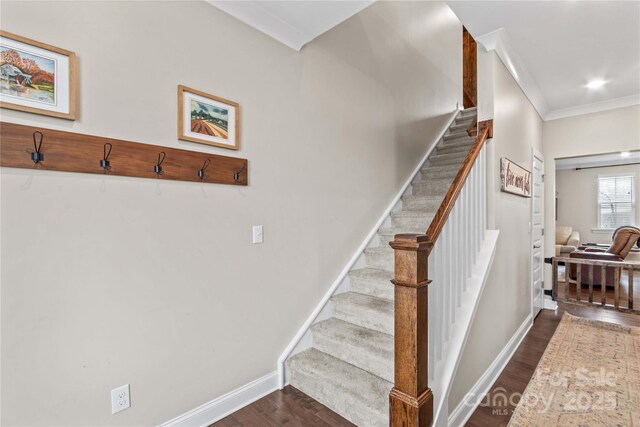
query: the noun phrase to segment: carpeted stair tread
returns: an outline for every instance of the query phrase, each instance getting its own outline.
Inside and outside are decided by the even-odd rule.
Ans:
[[[469,128],[474,121],[475,116],[471,116],[460,121],[456,121],[456,123],[451,126],[449,130],[451,133],[455,133],[463,131],[466,133]]]
[[[394,332],[394,317],[393,315],[394,305],[393,301],[388,300],[354,292],[347,292],[340,294],[334,295],[331,300],[334,306],[334,317],[353,324],[387,334],[392,335]]]
[[[466,130],[458,130],[458,131],[446,133],[443,137],[442,142],[445,143],[452,143],[456,140],[470,139],[475,139],[475,136],[471,135],[468,134]]]
[[[443,141],[436,147],[441,148],[462,147],[466,147],[469,149],[472,147],[475,141],[475,137],[469,137],[469,139],[462,139],[450,141],[444,142],[446,141]]]
[[[422,234],[427,230],[475,140],[465,132],[477,118],[475,108],[459,112],[447,132],[430,155],[427,164],[411,184],[411,194],[403,196],[401,209],[392,212],[377,233],[380,246],[364,249],[364,266],[348,272],[349,291],[333,295],[330,301],[334,316],[311,326],[312,347],[287,359],[289,383],[352,422],[361,426],[389,426],[388,396],[393,384],[394,302],[395,286],[390,282],[394,276],[394,250],[388,245],[395,235],[409,233]]]
[[[362,426],[380,427],[388,426],[388,395],[392,387],[392,383],[341,360],[315,349],[310,349],[292,357],[287,362],[290,374],[290,384],[318,401],[357,425]]]
[[[426,196],[422,195],[409,195],[402,197],[402,210],[422,210],[437,211],[441,203],[443,198],[439,195]]]
[[[460,168],[455,165],[447,165],[439,166],[431,165],[427,167],[420,170],[420,180],[439,179],[449,178],[452,181],[457,174]]]
[[[395,227],[383,228],[379,229],[378,234],[380,241],[380,246],[388,246],[390,242],[394,240],[395,235],[400,234],[423,234],[426,232],[426,228],[423,226],[418,227],[409,228],[405,227]]]
[[[447,160],[462,162],[465,158],[468,152],[453,152],[455,153],[442,154],[438,153],[434,155],[430,156],[429,161],[430,162],[440,163],[444,161],[449,161]]]
[[[390,282],[394,276],[393,272],[371,268],[365,268],[363,269],[353,270],[349,272],[350,287],[351,291],[376,297],[392,300],[394,296],[394,288],[392,283]]]
[[[434,179],[428,179],[416,181],[412,184],[412,189],[413,195],[420,196],[444,196],[447,192],[451,184],[452,178],[436,178]]]
[[[394,258],[393,249],[386,245],[381,247],[369,248],[365,249],[364,253],[367,267],[377,269],[385,270],[393,272],[394,271],[393,264]]]
[[[418,229],[427,229],[432,220],[435,215],[435,211],[403,210],[391,213],[391,221],[394,228],[411,230]]]
[[[313,325],[312,329],[314,348],[391,382],[394,376],[393,357],[394,340],[393,336],[359,326],[336,318],[332,318]]]

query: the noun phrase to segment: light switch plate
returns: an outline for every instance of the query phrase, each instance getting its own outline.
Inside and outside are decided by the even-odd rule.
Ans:
[[[254,244],[263,243],[263,226],[261,225],[256,225],[258,226],[253,226],[253,242]]]

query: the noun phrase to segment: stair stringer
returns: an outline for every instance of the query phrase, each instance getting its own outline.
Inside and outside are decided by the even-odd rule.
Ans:
[[[278,379],[278,386],[281,390],[287,383],[285,362],[290,356],[310,348],[312,344],[310,327],[315,323],[332,316],[332,308],[330,302],[331,297],[338,293],[349,290],[348,273],[355,267],[364,263],[364,250],[368,247],[377,245],[378,231],[385,223],[390,221],[390,216],[393,211],[398,210],[402,203],[401,197],[411,193],[411,185],[420,175],[421,170],[427,165],[428,159],[438,146],[462,110],[458,107],[451,113],[447,121],[437,136],[430,144],[421,160],[417,164],[412,173],[393,199],[385,211],[373,227],[329,288],[311,314],[306,320],[280,356],[277,363]]]
[[[477,255],[477,260],[473,267],[471,277],[467,279],[467,291],[463,292],[461,304],[456,310],[456,320],[451,326],[449,338],[445,346],[442,359],[435,364],[433,379],[430,385],[434,395],[434,426],[443,427],[448,425],[448,399],[452,384],[458,369],[463,353],[479,303],[482,293],[485,287],[494,258],[499,232],[498,230],[486,230],[484,239]]]

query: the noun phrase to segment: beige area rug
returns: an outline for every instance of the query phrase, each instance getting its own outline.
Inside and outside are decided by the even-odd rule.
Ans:
[[[555,333],[549,343],[509,423],[511,427],[565,426],[580,427],[595,427],[640,426],[640,328],[581,318],[565,313]]]

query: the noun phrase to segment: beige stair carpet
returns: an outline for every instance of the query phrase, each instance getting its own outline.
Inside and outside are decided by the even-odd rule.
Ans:
[[[565,313],[515,411],[510,421],[509,427],[566,426],[612,427],[617,426],[640,426],[640,328],[581,318]]]
[[[349,274],[349,291],[331,297],[333,316],[311,326],[312,347],[289,358],[287,364],[290,384],[333,410],[357,425],[369,427],[388,426],[388,396],[393,384],[394,289],[390,281],[393,277],[394,253],[389,243],[397,233],[425,233],[463,161],[474,142],[474,138],[468,136],[466,130],[476,119],[475,108],[460,113],[446,134],[429,157],[428,162],[411,185],[411,192],[403,197],[401,209],[390,214],[386,225],[378,230],[378,245],[364,250],[365,268],[352,269]]]

